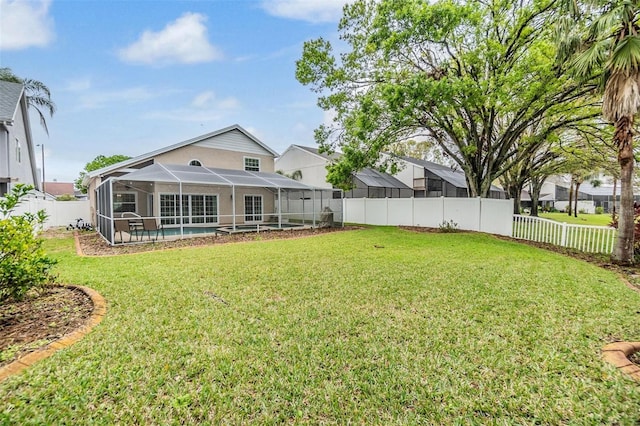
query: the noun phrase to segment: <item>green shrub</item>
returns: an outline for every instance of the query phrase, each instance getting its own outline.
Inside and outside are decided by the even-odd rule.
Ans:
[[[71,194],[64,194],[56,197],[56,201],[73,201],[77,200],[75,196]]]
[[[604,214],[604,208],[601,206],[597,206],[595,209],[595,213],[598,214]]]
[[[459,228],[458,229],[458,224],[453,221],[454,220],[448,220],[450,221],[445,221],[441,224],[439,226],[439,231],[443,233],[453,233],[458,232]]]
[[[46,213],[42,210],[35,214],[27,213],[16,215],[11,214],[17,205],[26,197],[33,187],[21,184],[15,186],[11,193],[0,199],[0,302],[10,299],[20,300],[29,290],[41,288],[56,281],[51,272],[51,267],[57,262],[47,257],[42,246],[43,240],[37,236],[37,227],[42,225],[46,219]]]

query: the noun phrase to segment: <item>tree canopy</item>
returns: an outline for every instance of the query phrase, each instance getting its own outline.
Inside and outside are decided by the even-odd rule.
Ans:
[[[84,171],[81,171],[79,176],[74,182],[75,187],[83,193],[87,193],[87,187],[83,184],[83,180],[89,172],[121,162],[130,159],[131,157],[125,155],[118,154],[110,156],[99,155],[85,165]]]
[[[568,67],[555,63],[556,53],[550,26],[555,12],[553,0],[527,1],[506,0],[498,2],[467,1],[463,4],[450,0],[443,0],[432,3],[418,0],[361,0],[346,6],[339,28],[341,40],[347,45],[345,53],[335,54],[331,43],[323,39],[307,41],[296,69],[297,79],[319,94],[318,106],[335,113],[335,120],[316,129],[316,139],[324,153],[339,149],[344,153],[337,162],[329,166],[328,180],[335,185],[344,186],[354,171],[379,164],[380,154],[399,141],[411,139],[427,140],[438,144],[444,153],[465,171],[471,196],[488,196],[492,182],[538,149],[554,132],[571,127],[598,115],[592,93],[594,86],[578,83],[567,74]],[[393,162],[381,165],[396,171]],[[532,127],[537,129],[532,138],[530,131]]]

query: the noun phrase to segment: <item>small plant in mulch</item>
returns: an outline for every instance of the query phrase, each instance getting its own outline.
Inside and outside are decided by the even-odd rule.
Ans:
[[[440,224],[438,228],[440,233],[455,233],[459,231],[459,227],[457,223],[452,220],[448,220],[450,221],[444,221]]]

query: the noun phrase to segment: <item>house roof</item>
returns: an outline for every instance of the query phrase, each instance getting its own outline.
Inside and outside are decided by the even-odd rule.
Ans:
[[[317,148],[308,147],[299,145],[291,145],[291,147],[294,147],[310,153],[329,161],[338,159],[341,155],[340,153],[326,154],[328,153],[321,153],[319,149]]]
[[[74,184],[71,182],[44,182],[45,192],[53,196],[68,195],[74,195],[75,190],[74,189]]]
[[[157,163],[112,179],[110,180],[119,181],[154,182],[200,184],[220,186],[234,186],[310,190],[315,188],[276,173],[252,172],[241,170],[210,168],[199,166],[177,165],[170,165]]]
[[[24,87],[22,84],[4,81],[0,81],[0,122],[11,123],[13,122],[19,103],[23,93]]]
[[[197,143],[210,138],[235,130],[240,132],[274,156],[277,157],[278,153],[274,151],[237,124],[236,124],[190,139],[138,156],[100,169],[95,170],[87,174],[88,179],[110,173],[120,169],[126,168],[149,160],[161,154],[172,151],[179,148]]]
[[[383,173],[371,168],[366,168],[355,174],[355,177],[369,187],[391,188],[404,189],[412,189],[393,176],[386,173]]]

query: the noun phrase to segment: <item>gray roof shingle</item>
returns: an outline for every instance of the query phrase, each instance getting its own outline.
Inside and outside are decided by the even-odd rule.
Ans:
[[[0,122],[8,122],[13,121],[23,92],[23,85],[18,83],[0,81]]]

